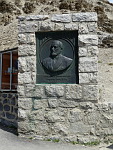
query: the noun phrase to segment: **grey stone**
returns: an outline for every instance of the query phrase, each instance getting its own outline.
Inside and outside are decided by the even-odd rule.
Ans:
[[[72,24],[65,24],[64,26],[64,30],[72,30],[73,28]]]
[[[79,57],[87,56],[87,48],[85,47],[80,47],[79,50]]]
[[[18,68],[19,72],[25,72],[26,70],[26,66],[27,68],[26,63],[26,58],[24,57],[19,57],[18,60]]]
[[[31,121],[35,121],[39,120],[40,121],[44,121],[45,117],[44,119],[45,112],[46,113],[44,109],[41,109],[33,111],[29,114],[29,120]]]
[[[28,84],[32,83],[31,72],[27,72],[23,73],[18,73],[18,84]]]
[[[86,23],[80,23],[79,26],[79,31],[78,29],[79,34],[85,34],[89,33],[88,26],[88,24]]]
[[[29,15],[31,16],[27,16],[26,19],[27,21],[31,20],[29,21],[34,21],[35,20],[40,21],[49,19],[49,15]]]
[[[21,120],[26,120],[27,119],[27,115],[25,110],[19,109],[18,110],[18,119]]]
[[[33,84],[26,84],[25,87],[25,93],[26,97],[32,97],[33,96],[33,92],[35,85]]]
[[[41,98],[45,98],[46,96],[45,97],[44,86],[42,85],[36,85],[34,90],[32,94],[33,94],[33,97]]]
[[[36,110],[46,108],[48,107],[48,104],[47,99],[40,99],[42,100],[38,99],[34,99],[33,106],[34,109]]]
[[[85,84],[90,83],[98,83],[98,79],[97,76],[98,76],[97,72],[93,73],[79,73],[79,83]]]
[[[69,130],[67,126],[64,124],[59,123],[55,123],[53,127],[52,126],[52,130],[55,131],[53,132],[59,134],[63,136],[67,136],[69,134]]]
[[[88,23],[88,28],[89,32],[97,33],[97,22],[92,22]]]
[[[59,23],[55,23],[54,28],[54,30],[58,31],[63,30],[64,30],[64,24]]]
[[[62,122],[66,121],[65,120],[65,118],[59,114],[58,110],[52,110],[50,111],[45,114],[45,118],[48,123]]]
[[[18,98],[18,106],[20,109],[27,110],[31,110],[33,105],[32,100],[32,98]]]
[[[51,99],[53,98],[49,99],[51,98],[48,99],[48,104],[50,108],[54,108],[58,107],[58,100],[56,99]]]
[[[21,21],[23,21],[27,18],[24,16],[18,16],[18,20]]]
[[[97,72],[98,70],[98,66],[97,57],[81,57],[79,60],[79,72],[85,72],[83,73],[88,72]]]
[[[83,35],[79,35],[78,38],[78,45],[81,47],[86,45],[89,46],[98,46],[98,37],[99,36],[95,35],[86,34],[88,35],[85,34],[81,34]]]
[[[83,114],[80,109],[76,108],[75,108],[71,110],[69,116],[68,121],[69,119],[69,122],[73,123],[76,122],[84,120],[83,119]]]
[[[29,56],[36,55],[36,49],[35,45],[29,45],[25,44],[27,45],[19,45],[18,50],[18,55],[21,56]]]
[[[52,97],[57,97],[55,96],[59,97],[62,97],[64,94],[64,87],[63,86],[53,85],[47,85],[49,86],[45,86],[45,91],[46,95]]]
[[[78,106],[78,102],[72,101],[74,100],[68,100],[60,99],[58,100],[59,106],[59,107],[66,108],[74,108]]]
[[[41,24],[39,26],[39,30],[42,31],[51,31],[52,30],[53,32],[54,28],[54,27],[52,23],[50,22],[41,22]]]
[[[90,126],[83,123],[85,122],[73,122],[75,123],[70,123],[70,128],[69,129],[71,134],[81,134],[79,135],[83,134],[82,135],[88,134],[86,135],[90,134],[91,128],[93,126]]]
[[[26,39],[26,35],[24,34],[18,34],[18,40],[19,44],[26,44],[27,43]]]
[[[84,85],[83,88],[83,94],[84,100],[96,100],[97,102],[98,98],[98,86],[96,85]]]
[[[26,58],[26,71],[28,71],[35,72],[36,70],[36,56],[30,56]]]
[[[90,57],[94,56],[98,56],[99,50],[98,51],[98,46],[88,46],[88,56],[92,56]]]
[[[36,44],[35,35],[35,33],[26,33],[26,40],[27,44],[34,45]]]
[[[61,14],[57,15],[59,14],[55,14],[53,15],[52,16],[51,21],[56,22],[67,23],[71,22],[71,15],[69,14]]]
[[[66,88],[66,99],[82,99],[82,86],[80,85],[74,84],[76,85],[67,85]]]
[[[17,89],[19,97],[20,96],[21,98],[21,96],[25,96],[25,89],[23,85],[18,85]]]
[[[64,86],[62,85],[56,85],[55,88],[55,90],[57,97],[63,97],[64,95]]]
[[[97,20],[97,13],[93,12],[86,12],[84,13],[73,13],[72,17],[72,21],[77,22],[92,22],[92,21],[96,22]]]

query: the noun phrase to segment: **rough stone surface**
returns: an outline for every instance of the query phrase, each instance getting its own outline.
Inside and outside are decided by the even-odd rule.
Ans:
[[[97,66],[98,58],[98,40],[96,30],[97,28],[96,23],[97,19],[95,13],[78,13],[76,14],[55,14],[47,16],[36,16],[20,17],[19,22],[20,31],[18,41],[19,39],[19,69],[18,78],[19,110],[19,116],[18,129],[19,133],[24,135],[28,134],[32,136],[41,136],[43,140],[44,138],[51,139],[55,138],[65,140],[66,138],[78,140],[83,141],[93,135],[96,138],[96,132],[98,121],[94,115],[100,117],[97,111],[99,109],[98,104],[98,89],[97,80],[98,64]],[[36,55],[36,49],[35,32],[64,31],[67,30],[73,31],[77,30],[79,35],[78,40],[79,52],[78,54],[79,58],[79,62],[78,66],[79,70],[79,84],[36,84],[36,62],[37,64]],[[83,139],[84,134],[86,137]]]
[[[69,14],[65,14],[59,15],[61,14],[58,15],[54,14],[51,19],[51,21],[56,22],[60,22],[67,23],[71,22],[71,15]]]
[[[96,23],[97,19],[97,15],[94,11],[94,13],[87,12],[85,13],[79,13],[73,14],[72,18],[74,20],[72,21],[81,22],[90,22],[95,21]]]
[[[98,46],[98,39],[97,35],[91,35],[87,34],[89,35],[85,34],[87,35],[79,35],[78,39],[78,43],[80,47],[87,45],[88,47],[88,45],[93,46]]]
[[[97,57],[81,57],[79,60],[79,72],[85,72],[83,73],[88,72],[97,72],[98,70],[98,66]]]
[[[66,88],[66,99],[82,99],[82,87],[79,85],[67,85]]]

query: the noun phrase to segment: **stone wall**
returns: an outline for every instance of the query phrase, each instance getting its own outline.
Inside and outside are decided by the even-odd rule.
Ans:
[[[26,136],[45,139],[50,138],[56,138],[64,140],[82,141],[86,142],[104,139],[107,134],[108,136],[111,128],[107,126],[111,127],[113,119],[111,119],[112,113],[112,104],[102,104],[99,102],[98,79],[98,47],[97,24],[97,13],[76,13],[72,14],[47,15],[29,16],[19,16],[19,33],[18,37],[19,45],[19,62],[18,85],[18,125],[18,129],[19,135]],[[36,44],[35,33],[43,31],[43,32],[54,31],[65,31],[78,30],[78,48],[79,62],[78,66],[79,78],[79,84],[36,84]],[[110,114],[110,116],[107,115]]]
[[[18,98],[17,93],[2,92],[1,94],[0,92],[0,122],[5,124],[9,126],[13,126],[17,127],[17,123],[18,111],[17,113],[18,109],[18,105],[17,107],[18,103],[17,105],[18,101]]]

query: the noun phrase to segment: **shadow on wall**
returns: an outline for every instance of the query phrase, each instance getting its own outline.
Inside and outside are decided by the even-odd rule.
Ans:
[[[0,128],[9,132],[11,132],[17,134],[18,124],[17,125],[18,109],[18,96],[16,92],[14,93],[10,93],[6,92],[8,93],[4,92],[6,93],[2,92],[4,93],[0,93]]]

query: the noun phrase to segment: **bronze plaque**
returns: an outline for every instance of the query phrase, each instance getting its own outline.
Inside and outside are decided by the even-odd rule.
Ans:
[[[37,59],[37,83],[41,83],[45,84],[46,83],[50,84],[53,83],[53,84],[60,83],[58,84],[78,83],[78,35],[77,31],[61,31],[57,32],[42,32],[36,33]]]

